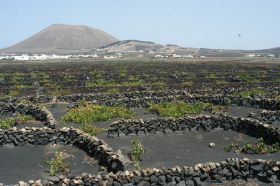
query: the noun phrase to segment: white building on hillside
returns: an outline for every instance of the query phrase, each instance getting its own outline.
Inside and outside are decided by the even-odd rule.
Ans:
[[[172,57],[173,58],[182,58],[182,56],[177,54],[173,54]]]
[[[162,55],[155,55],[155,58],[164,58],[164,56]]]
[[[195,57],[192,55],[184,55],[183,58],[186,58],[191,59]]]

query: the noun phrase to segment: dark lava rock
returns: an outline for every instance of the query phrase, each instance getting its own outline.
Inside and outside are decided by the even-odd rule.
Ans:
[[[186,186],[194,186],[195,185],[193,180],[189,180],[185,181]]]
[[[60,179],[58,177],[54,176],[51,176],[46,179],[54,183],[59,183]]]
[[[137,185],[140,186],[150,186],[150,183],[146,181],[142,181]]]
[[[166,177],[164,176],[159,176],[158,184],[159,183],[161,185],[165,185],[166,183]]]
[[[194,178],[193,179],[193,180],[195,184],[195,186],[206,186],[207,184],[206,183],[201,181],[200,178],[201,177],[196,177]]]
[[[121,186],[121,184],[117,182],[113,182],[113,184],[111,185],[116,186]]]
[[[263,171],[262,170],[264,166],[263,164],[254,164],[256,165],[251,165],[251,169],[257,172]]]

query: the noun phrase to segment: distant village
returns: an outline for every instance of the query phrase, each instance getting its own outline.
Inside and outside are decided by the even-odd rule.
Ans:
[[[49,54],[51,55],[43,54],[23,54],[19,55],[15,54],[4,54],[0,55],[0,60],[4,60],[25,61],[36,61],[49,60],[70,59],[90,58],[103,59],[113,59],[122,58],[126,56],[132,55],[134,54],[138,58],[146,57],[159,58],[174,58],[191,59],[196,58],[203,59],[207,58],[207,56],[201,55],[197,55],[185,54],[185,55],[173,53],[167,53],[161,52],[157,53],[153,51],[149,51],[148,53],[139,51],[130,51],[132,52],[120,53],[116,53],[110,52],[112,53],[92,54],[79,54],[67,55],[63,55]],[[273,58],[278,56],[271,54],[249,54],[244,57],[250,58],[267,57]]]

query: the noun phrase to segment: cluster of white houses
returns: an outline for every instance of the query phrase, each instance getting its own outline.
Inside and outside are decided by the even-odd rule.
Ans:
[[[12,54],[0,55],[0,60],[6,60],[25,61],[30,61],[34,60],[36,61],[45,60],[64,59],[69,59],[88,58],[98,58],[111,59],[123,57],[121,53],[117,53],[113,55],[99,55],[95,54],[89,55],[57,55],[53,54],[49,55],[43,54],[42,55],[34,54],[30,55],[26,54],[18,55]]]
[[[70,56],[54,55],[44,55],[46,54],[40,55],[30,55],[24,54],[20,55],[8,54],[9,55],[4,55],[0,56],[0,60],[9,60],[24,61],[35,60],[39,60],[56,59],[68,59],[69,57]]]
[[[258,57],[277,57],[275,55],[271,54],[249,54],[245,57],[253,58]]]
[[[36,61],[45,60],[66,59],[70,59],[89,58],[110,59],[123,58],[121,57],[127,56],[134,55],[130,53],[123,53],[125,54],[120,53],[116,53],[112,52],[113,53],[108,53],[90,54],[84,55],[86,54],[61,55],[57,55],[53,54],[49,55],[45,54],[31,54],[33,55],[24,54],[18,55],[14,54],[10,54],[0,55],[0,60],[6,60],[25,61],[32,61],[32,60]],[[153,54],[149,52],[146,56],[156,58],[180,58],[189,59],[198,58],[203,59],[208,57],[201,55],[182,54],[170,53],[153,53]],[[245,56],[249,58],[262,57],[276,57],[275,55],[271,54],[249,54]],[[145,57],[146,55],[142,54],[136,53],[138,58],[141,57]]]
[[[179,58],[192,59],[196,57],[193,55],[188,54],[188,55],[171,54],[160,54],[153,56],[156,58]],[[198,58],[206,58],[206,56],[198,56]]]

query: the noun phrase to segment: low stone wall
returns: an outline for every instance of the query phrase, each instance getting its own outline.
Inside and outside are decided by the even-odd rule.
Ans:
[[[29,105],[10,103],[0,103],[0,114],[6,114],[11,115],[18,112],[18,113],[26,115],[29,115],[33,117],[37,120],[43,122],[44,125],[51,128],[55,128],[57,124],[57,123],[52,114],[52,113],[45,108],[40,108],[33,105]]]
[[[262,109],[275,110],[275,111],[280,110],[280,100],[272,99],[263,98],[263,99],[244,98],[238,97],[229,97],[229,100],[230,98],[232,104],[235,104],[241,106],[246,106],[257,107]]]
[[[225,130],[229,130],[229,129],[249,135],[258,138],[263,137],[266,143],[271,144],[278,142],[280,142],[280,131],[276,128],[269,125],[265,125],[253,119],[232,117],[223,115],[217,116],[205,116],[201,115],[203,116],[191,117],[187,116],[185,117],[174,119],[176,118],[163,118],[143,120],[139,119],[133,120],[120,120],[115,122],[111,124],[108,130],[108,137],[117,137],[121,135],[124,135],[137,134],[135,135],[152,133],[154,134],[159,133],[170,133],[178,131],[210,131],[216,128],[221,128]]]
[[[188,102],[197,102],[201,101],[204,102],[208,102],[221,105],[234,104],[241,106],[248,106],[259,107],[264,109],[275,110],[280,110],[280,100],[276,100],[263,97],[264,98],[250,98],[234,97],[229,94],[234,91],[240,91],[239,89],[235,89],[230,91],[224,91],[220,94],[216,93],[208,93],[203,91],[199,91],[194,93],[188,92],[184,90],[173,90],[160,92],[146,91],[125,93],[123,94],[100,94],[102,93],[94,94],[84,94],[61,96],[57,96],[57,101],[75,102],[80,101],[90,101],[99,104],[111,106],[112,105],[122,105],[130,107],[147,107],[151,103],[158,103],[162,102],[178,100]],[[43,102],[51,102],[54,98],[51,96],[41,96],[37,97],[25,97],[23,98],[36,103]],[[12,100],[17,103],[22,98]]]
[[[106,175],[91,175],[84,173],[80,176],[76,176],[67,177],[61,176],[60,179],[50,181],[46,180],[42,181],[44,185],[51,185],[55,184],[62,185],[107,185],[120,186],[124,185],[129,186],[137,185],[141,186],[160,185],[164,186],[169,185],[187,185],[194,186],[209,185],[215,183],[223,183],[228,181],[241,180],[245,181],[253,179],[261,183],[277,185],[280,184],[280,162],[267,161],[258,159],[259,160],[250,160],[246,158],[240,160],[228,158],[224,161],[217,163],[211,162],[204,164],[198,164],[194,167],[177,167],[166,169],[148,169],[140,171],[129,172],[129,171],[115,173],[110,173]]]
[[[66,96],[62,97],[58,97],[58,100],[75,102],[80,100],[97,102],[95,103],[109,106],[116,105],[123,105],[129,107],[148,107],[150,103],[158,103],[172,101],[176,100],[178,101],[191,102],[189,103],[196,102],[207,102],[220,105],[237,104],[235,105],[244,106],[257,107],[265,109],[274,110],[280,110],[280,101],[278,100],[264,98],[260,99],[248,98],[237,97],[227,96],[220,94],[210,94],[206,95],[202,94],[189,94],[183,91],[177,91],[173,92],[172,92],[146,93],[143,94],[139,93],[115,94],[106,94],[84,95]]]
[[[260,121],[264,123],[271,124],[280,125],[280,111],[268,111],[267,110],[257,113],[250,113],[249,118],[252,118]]]
[[[99,161],[99,165],[106,167],[110,171],[116,172],[124,170],[130,165],[130,161],[126,157],[121,154],[117,154],[113,152],[112,148],[109,147],[104,141],[97,138],[89,135],[77,129],[72,128],[52,129],[44,127],[46,128],[34,128],[16,129],[0,130],[0,146],[9,144],[17,146],[32,145],[45,145],[50,144],[61,143],[67,145],[72,145],[77,147],[81,149],[94,158]]]

